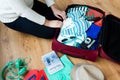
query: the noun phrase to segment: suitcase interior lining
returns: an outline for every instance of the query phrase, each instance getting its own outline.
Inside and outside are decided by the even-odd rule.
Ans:
[[[103,20],[103,26],[102,27],[100,37],[101,35],[100,39],[101,37],[100,43],[102,46],[105,53],[112,58],[118,61],[120,61],[120,19],[119,19],[116,17],[112,15],[107,15]]]

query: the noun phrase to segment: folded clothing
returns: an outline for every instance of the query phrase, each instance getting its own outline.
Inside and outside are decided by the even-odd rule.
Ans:
[[[65,67],[61,70],[51,75],[51,73],[50,75],[45,67],[44,70],[49,80],[71,80],[70,75],[71,69],[73,68],[73,64],[71,62],[67,57],[66,55],[63,55],[60,59],[62,62],[64,66]]]
[[[87,36],[86,40],[82,42],[80,46],[82,47],[80,48],[86,49],[95,50],[98,46],[98,39],[99,33],[101,29],[101,27],[94,24],[92,24],[88,30],[86,32]]]
[[[72,8],[68,9],[67,16],[68,17],[74,19],[72,20],[77,20],[82,17],[86,16],[86,14],[88,11],[88,7],[86,6],[79,6]]]
[[[62,43],[70,46],[76,46],[73,44],[79,43],[80,44],[85,40],[87,36],[86,33],[87,29],[91,26],[92,22],[90,22],[81,18],[82,19],[78,19],[78,21],[73,21],[72,18],[67,18],[63,23],[63,25],[61,29],[58,37],[57,40]],[[70,38],[73,37],[75,38]]]
[[[97,39],[98,37],[98,35],[100,31],[101,27],[94,24],[92,24],[86,32],[87,34],[87,36],[89,36],[94,39]]]

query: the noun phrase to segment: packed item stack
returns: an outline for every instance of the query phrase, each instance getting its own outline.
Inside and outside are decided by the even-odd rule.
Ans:
[[[98,46],[98,37],[101,27],[101,25],[95,24],[95,20],[93,19],[97,16],[91,13],[96,12],[94,11],[86,6],[78,6],[68,9],[67,14],[67,19],[63,21],[63,25],[61,29],[58,37],[57,40],[62,43],[69,46],[73,46],[79,48],[86,49],[95,50]],[[95,13],[98,15],[103,15],[99,13],[100,14]]]

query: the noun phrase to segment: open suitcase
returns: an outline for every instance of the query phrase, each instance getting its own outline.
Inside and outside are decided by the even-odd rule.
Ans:
[[[89,11],[89,15],[90,15],[94,14],[94,18],[88,18],[89,20],[93,20],[94,22],[94,24],[101,26],[100,33],[99,31],[98,38],[98,43],[97,48],[93,49],[95,50],[86,49],[86,47],[82,48],[78,48],[71,46],[60,43],[57,39],[60,32],[59,28],[58,30],[57,30],[54,38],[52,42],[52,49],[57,52],[61,52],[69,55],[75,57],[83,58],[91,61],[95,61],[98,56],[99,55],[105,58],[110,59],[115,61],[120,62],[120,35],[119,37],[120,31],[120,19],[111,14],[107,15],[105,15],[104,11],[101,10],[97,8],[90,6],[86,5],[75,4],[68,6],[68,8],[66,10],[66,14],[70,9],[74,8],[84,6],[88,7]]]

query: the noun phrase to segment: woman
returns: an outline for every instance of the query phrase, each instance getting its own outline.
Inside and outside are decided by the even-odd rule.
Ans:
[[[45,0],[46,4],[43,3],[39,1],[35,0],[0,0],[0,6],[1,4],[0,11],[0,21],[2,22],[10,28],[11,28],[18,31],[34,35],[38,37],[45,38],[53,38],[56,28],[60,28],[62,26],[62,22],[60,20],[64,19],[66,18],[65,13],[66,12],[57,9],[54,5],[54,0]]]

